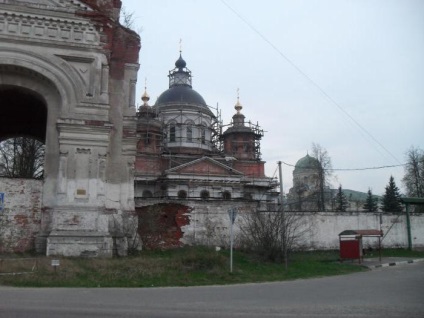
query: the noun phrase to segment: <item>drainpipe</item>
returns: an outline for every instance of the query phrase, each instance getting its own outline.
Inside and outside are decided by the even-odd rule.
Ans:
[[[409,210],[409,206],[410,206],[407,202],[406,207],[406,217],[407,227],[408,245],[408,250],[412,250],[412,245],[411,228],[410,219]]]

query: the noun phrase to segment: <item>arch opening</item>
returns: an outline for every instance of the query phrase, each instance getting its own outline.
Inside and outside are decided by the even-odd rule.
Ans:
[[[0,109],[1,113],[0,118],[0,176],[15,178],[34,178],[39,179],[43,177],[44,171],[44,161],[47,118],[47,105],[43,98],[36,92],[26,88],[10,85],[0,85]]]
[[[25,136],[36,139],[45,144],[47,119],[47,105],[43,98],[33,91],[27,88],[8,85],[0,85],[1,116],[0,117],[0,141],[8,138]]]

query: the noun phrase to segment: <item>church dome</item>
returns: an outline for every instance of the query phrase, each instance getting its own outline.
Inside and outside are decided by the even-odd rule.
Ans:
[[[170,71],[168,76],[169,78],[169,88],[160,95],[157,100],[154,107],[158,109],[159,112],[167,110],[169,111],[178,109],[179,110],[183,109],[197,111],[201,111],[210,116],[214,116],[213,114],[207,105],[203,97],[196,91],[192,87],[192,80],[191,71],[186,66],[186,61],[182,58],[181,53],[175,64],[176,68]]]
[[[177,85],[179,86],[174,86],[163,92],[158,98],[155,105],[159,105],[171,103],[175,103],[190,104],[201,105],[207,107],[205,101],[201,95],[190,87],[183,85]]]
[[[176,68],[177,68],[181,69],[186,67],[186,63],[184,59],[182,58],[181,53],[179,58],[175,63]]]
[[[302,172],[302,170],[309,169],[315,169],[320,167],[320,163],[319,162],[316,158],[309,156],[309,154],[306,155],[306,156],[298,160],[295,166],[295,172]]]

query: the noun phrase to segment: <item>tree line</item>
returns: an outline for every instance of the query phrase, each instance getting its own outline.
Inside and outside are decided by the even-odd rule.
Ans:
[[[307,197],[297,199],[302,200],[311,206],[316,207],[316,211],[324,211],[327,209],[325,202],[331,202],[332,211],[347,211],[349,207],[349,202],[340,184],[334,197],[330,190],[330,180],[333,173],[331,159],[327,151],[318,144],[312,143],[312,157],[316,159],[318,163],[314,169],[318,179],[318,185],[314,191],[311,191]],[[424,152],[420,148],[412,147],[406,152],[406,163],[404,164],[405,174],[401,181],[404,185],[405,191],[404,195],[408,197],[424,198]],[[385,189],[384,195],[380,199],[372,193],[372,189],[368,189],[367,196],[365,201],[362,206],[363,211],[374,212],[380,210],[386,212],[400,212],[403,208],[401,201],[402,194],[397,186],[393,176],[390,176],[389,181]],[[415,211],[424,212],[424,209],[416,207]],[[301,201],[296,207],[302,206]]]

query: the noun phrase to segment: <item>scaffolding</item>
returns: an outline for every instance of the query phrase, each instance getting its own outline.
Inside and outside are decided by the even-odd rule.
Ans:
[[[172,118],[166,119],[167,123],[165,123],[165,119],[162,113],[156,109],[156,114],[157,118],[161,123],[162,130],[161,151],[163,153],[173,154],[168,144],[173,143],[173,146],[177,146],[192,148],[197,148],[201,150],[209,149],[213,153],[223,153],[223,148],[221,139],[222,127],[221,112],[218,107],[215,108],[208,106],[216,111],[216,116],[207,116],[201,111],[199,109],[194,117],[193,112],[188,117],[185,105],[179,105],[180,107],[177,114]],[[192,144],[188,147],[186,144]]]

